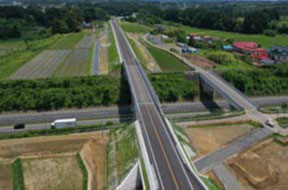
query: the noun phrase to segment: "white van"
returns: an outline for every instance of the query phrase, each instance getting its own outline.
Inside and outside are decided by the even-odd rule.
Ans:
[[[60,119],[56,120],[52,123],[51,124],[51,129],[69,128],[73,128],[77,127],[77,122],[76,118],[72,118],[70,119]]]

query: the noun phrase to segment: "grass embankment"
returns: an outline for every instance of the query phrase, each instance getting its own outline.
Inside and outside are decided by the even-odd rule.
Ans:
[[[208,35],[217,37],[221,38],[225,40],[227,39],[231,39],[235,41],[253,41],[261,45],[262,47],[267,48],[271,47],[274,45],[278,45],[287,46],[288,44],[288,35],[278,35],[274,37],[271,37],[259,34],[255,35],[244,34],[231,32],[212,30],[202,29],[189,27],[187,26],[181,26],[181,30],[182,29],[187,33],[196,33],[204,35]]]
[[[60,40],[56,43],[49,48],[55,50],[64,49],[73,49],[80,40],[84,37],[85,33],[70,33],[72,34],[67,34]]]
[[[62,36],[60,35],[54,35],[54,36],[44,39],[31,41],[26,44],[25,48],[18,49],[18,50],[10,54],[1,57],[0,62],[0,80],[6,78],[16,71],[19,68],[27,62],[29,61],[39,53],[46,48],[50,47],[53,44],[62,38]]]
[[[108,55],[109,67],[109,71],[112,72],[119,69],[121,67],[120,60],[118,53],[118,50],[116,46],[116,40],[111,27],[109,24],[110,30],[108,33],[108,37],[110,44],[110,46],[108,48]]]
[[[262,124],[257,122],[251,121],[226,121],[228,122],[224,122],[213,124],[206,124],[200,125],[202,124],[190,126],[187,128],[208,128],[221,127],[228,126],[226,127],[232,126],[236,126],[240,125],[239,126],[247,124],[253,126],[253,127],[258,128],[262,127]]]
[[[147,33],[153,30],[151,29],[153,28],[151,28],[147,26],[136,23],[128,22],[120,22],[119,24],[122,29],[126,32],[131,33]]]
[[[273,113],[288,113],[288,104],[284,104],[282,105],[264,106],[259,108],[259,112],[260,110],[261,112],[270,114]]]
[[[118,178],[121,182],[124,179],[139,157],[139,154],[137,144],[136,130],[134,125],[130,125],[125,127],[124,127],[113,131],[116,138],[116,157]]]
[[[167,72],[182,72],[186,71],[191,70],[190,68],[177,58],[173,55],[160,49],[147,44],[147,48],[158,64],[162,71]]]
[[[24,180],[23,172],[22,163],[20,159],[16,159],[12,165],[13,181],[13,190],[23,190],[25,189]]]
[[[217,185],[212,179],[203,177],[201,178],[208,188],[210,190],[222,190],[222,188]]]
[[[102,130],[112,128],[113,123],[108,123],[106,124],[101,124],[90,126],[79,126],[75,128],[71,128],[55,129],[45,129],[29,131],[16,133],[10,134],[6,134],[0,135],[0,140],[11,139],[27,138],[31,137],[44,136],[49,136],[62,135],[74,133],[79,133],[94,130],[100,129]]]
[[[288,128],[288,117],[281,117],[276,119],[280,126],[285,129]]]
[[[79,153],[76,154],[76,159],[82,172],[83,176],[83,190],[87,190],[88,188],[88,173],[81,157]]]
[[[144,68],[146,71],[147,69],[147,65],[148,63],[144,58],[139,48],[132,39],[127,36],[127,40],[128,39],[131,46],[136,56],[140,63]]]

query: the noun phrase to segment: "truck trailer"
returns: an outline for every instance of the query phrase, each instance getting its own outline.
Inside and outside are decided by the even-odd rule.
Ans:
[[[60,119],[56,120],[52,123],[51,124],[51,129],[69,128],[73,128],[77,127],[77,122],[76,118],[72,118],[70,119]]]

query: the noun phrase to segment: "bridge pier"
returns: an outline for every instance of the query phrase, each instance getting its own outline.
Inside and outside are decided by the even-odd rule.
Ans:
[[[199,82],[200,96],[200,100],[203,102],[213,102],[215,98],[215,93],[214,89],[207,84],[204,80],[199,77]]]

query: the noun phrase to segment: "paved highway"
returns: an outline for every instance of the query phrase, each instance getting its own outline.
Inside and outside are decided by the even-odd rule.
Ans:
[[[4,126],[13,125],[17,123],[27,123],[25,124],[34,123],[40,123],[51,122],[57,119],[70,118],[76,118],[79,120],[104,119],[105,118],[121,118],[119,119],[130,117],[132,116],[132,112],[129,106],[124,107],[101,107],[80,109],[76,109],[53,111],[37,112],[15,113],[10,113],[0,114],[0,126]],[[162,109],[165,114],[186,113],[199,112],[207,110],[205,106],[200,102],[193,102],[189,103],[180,103],[162,104]],[[288,96],[280,96],[278,97],[268,97],[252,98],[251,100],[257,104],[261,106],[270,105],[280,105],[285,102],[288,102]],[[216,101],[220,108],[229,108],[229,105],[224,100]],[[178,117],[182,117],[182,115]]]
[[[136,64],[136,60],[128,44],[127,40],[121,30],[114,21],[112,22],[115,32],[124,64],[125,64],[126,71],[129,78],[129,85],[130,85],[137,109],[137,111],[141,119],[140,120],[141,129],[144,135],[145,144],[146,144],[151,162],[154,166],[160,189],[165,189],[170,190],[181,189],[185,190],[192,189],[203,189],[200,183],[196,179],[196,177],[191,174],[183,163],[176,149],[176,144],[169,133],[166,125],[158,110],[157,110],[147,86]]]

